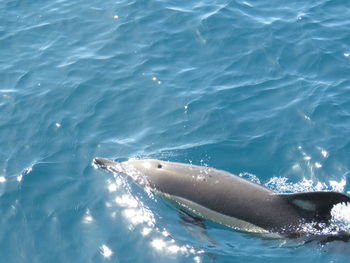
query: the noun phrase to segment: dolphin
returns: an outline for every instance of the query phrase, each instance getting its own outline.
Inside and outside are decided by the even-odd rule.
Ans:
[[[130,160],[123,162],[116,162],[102,158],[94,158],[93,165],[113,173],[120,173],[126,175],[142,187],[146,187],[156,194],[159,194],[178,206],[182,211],[205,220],[210,220],[220,224],[244,231],[264,234],[268,233],[293,238],[309,235],[322,235],[324,229],[330,225],[331,215],[331,210],[336,204],[343,203],[347,205],[350,201],[350,197],[342,193],[330,191],[303,192],[297,193],[279,193],[240,177],[225,171],[203,166],[165,161],[153,159],[135,160]],[[342,233],[337,236],[326,234],[329,240],[338,240],[348,241],[350,235]]]

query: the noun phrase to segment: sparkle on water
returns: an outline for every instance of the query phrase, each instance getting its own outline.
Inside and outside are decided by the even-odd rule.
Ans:
[[[149,191],[136,186],[121,176],[107,174],[90,166],[92,159],[97,156],[123,161],[130,158],[170,160],[223,169],[281,192],[332,190],[350,194],[349,182],[350,152],[350,42],[349,19],[350,1],[279,1],[275,0],[199,1],[111,1],[83,0],[23,1],[2,0],[0,4],[0,171],[0,262],[136,262],[252,262],[289,263],[296,262],[349,262],[348,244],[339,242],[322,245],[305,244],[283,239],[274,240],[229,229],[210,222],[204,222],[205,228],[183,222],[174,207]],[[349,207],[338,204],[332,211],[333,221],[343,229],[350,230]],[[142,180],[140,174],[116,167],[136,180]],[[198,174],[198,180],[206,180],[206,172]]]

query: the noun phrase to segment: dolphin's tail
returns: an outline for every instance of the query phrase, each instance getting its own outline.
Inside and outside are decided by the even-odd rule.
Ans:
[[[309,192],[286,194],[276,194],[284,199],[289,203],[293,205],[302,216],[308,221],[319,222],[324,223],[328,223],[331,218],[331,211],[333,207],[337,204],[343,203],[346,204],[350,203],[350,197],[344,194],[337,192],[324,192],[319,191],[315,192]]]

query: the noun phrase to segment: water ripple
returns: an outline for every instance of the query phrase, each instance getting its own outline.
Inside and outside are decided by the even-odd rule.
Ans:
[[[0,165],[1,259],[5,262],[26,262],[28,258],[36,262],[146,262],[221,262],[249,260],[254,262],[305,261],[330,262],[348,262],[347,248],[337,244],[337,253],[333,253],[334,245],[326,245],[322,249],[283,240],[269,240],[222,228],[212,223],[206,223],[209,240],[200,230],[181,225],[176,210],[160,200],[150,199],[139,190],[90,168],[91,159],[96,156],[125,160],[131,157],[153,158],[212,166],[250,177],[281,191],[336,190],[348,193],[350,105],[349,80],[349,2],[323,0],[315,2],[287,1],[166,1],[70,1],[66,0],[30,2],[5,0],[0,2],[0,107]],[[126,207],[133,197],[137,207]],[[339,219],[344,208],[340,207],[336,213]]]

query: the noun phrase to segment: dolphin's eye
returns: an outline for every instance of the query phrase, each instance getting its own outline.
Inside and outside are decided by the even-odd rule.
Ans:
[[[162,168],[162,165],[160,164],[158,164],[157,168]]]

